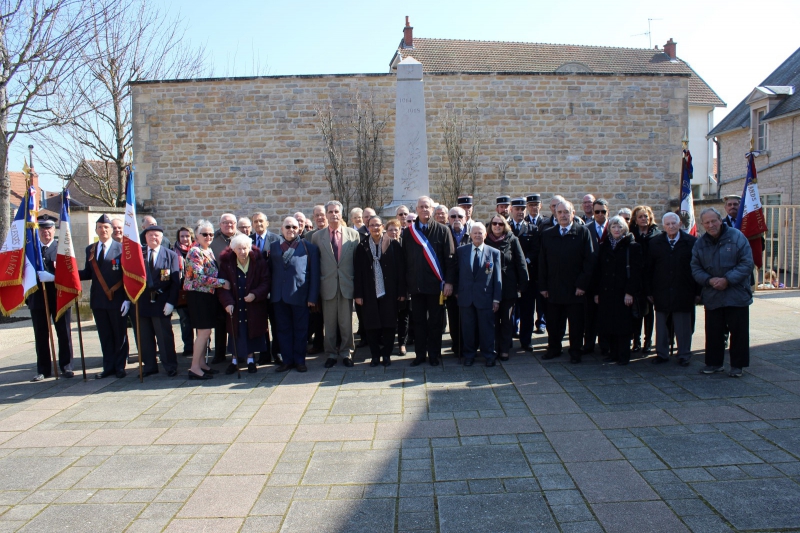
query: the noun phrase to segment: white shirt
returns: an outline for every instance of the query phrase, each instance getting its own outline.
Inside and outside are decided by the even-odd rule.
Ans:
[[[674,246],[678,241],[680,237],[680,231],[679,231],[674,238],[670,238],[668,234],[667,233],[667,238],[669,244],[671,240],[672,242],[672,246]]]
[[[604,232],[607,222],[603,224],[601,224],[595,221],[596,228],[598,236],[602,236]]]
[[[113,241],[113,239],[109,239],[108,241],[102,242],[104,241],[99,241],[97,246],[96,249],[96,259],[100,258],[101,243],[103,246],[103,250],[104,256],[108,252],[110,245]]]
[[[559,227],[559,230],[561,234],[564,234],[570,231],[570,230],[573,225],[573,223],[570,223],[566,228],[562,227]]]
[[[161,248],[160,244],[157,248],[153,249],[149,249],[147,260],[149,264],[151,257],[152,255],[152,259],[154,263],[156,259],[157,258]]]

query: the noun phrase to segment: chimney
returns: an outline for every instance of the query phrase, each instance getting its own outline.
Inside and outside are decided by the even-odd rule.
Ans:
[[[675,60],[677,56],[676,55],[676,44],[671,37],[668,42],[664,46],[664,52],[669,56],[671,60]]]
[[[409,23],[409,18],[410,17],[406,16],[406,24],[403,30],[404,35],[403,42],[403,48],[413,48],[413,27]]]

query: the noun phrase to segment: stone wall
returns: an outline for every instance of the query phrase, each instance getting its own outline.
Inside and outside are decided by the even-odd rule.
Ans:
[[[682,138],[688,123],[688,76],[674,75],[518,74],[425,74],[425,93],[432,196],[447,166],[442,125],[444,110],[451,109],[476,123],[484,139],[480,157],[480,177],[476,199],[476,216],[481,219],[494,209],[494,197],[499,194],[523,195],[537,192],[547,197],[558,192],[577,202],[587,191],[611,200],[612,208],[647,203],[660,213],[679,193]],[[386,152],[383,175],[385,186],[391,191],[394,141],[394,78],[393,74],[361,75],[299,76],[140,83],[133,86],[133,124],[137,198],[172,232],[178,225],[230,211],[243,216],[262,209],[274,221],[298,209],[310,214],[312,206],[330,198],[325,177],[326,157],[317,125],[316,108],[332,102],[335,108],[343,109],[356,93],[372,96],[376,107],[390,116],[383,141]],[[498,165],[509,163],[505,181],[498,176]]]

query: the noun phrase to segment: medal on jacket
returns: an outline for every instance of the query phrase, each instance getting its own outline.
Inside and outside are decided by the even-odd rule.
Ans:
[[[113,259],[111,260],[112,264],[112,270],[115,271],[119,270],[119,266],[117,260],[115,259]]]
[[[161,269],[161,281],[169,281],[170,276],[170,272],[169,269]]]
[[[485,266],[485,273],[488,275],[490,272],[493,266],[494,265],[490,262],[487,262]]]

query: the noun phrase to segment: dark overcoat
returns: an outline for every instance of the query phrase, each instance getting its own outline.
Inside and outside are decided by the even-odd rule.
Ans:
[[[407,282],[409,291],[412,295],[417,294],[439,294],[441,290],[441,283],[432,270],[421,245],[415,241],[408,227],[402,231],[402,243],[408,275]],[[428,223],[427,239],[443,271],[444,283],[454,285],[457,279],[457,265],[455,257],[455,247],[452,234],[448,226],[442,225],[431,218]],[[421,231],[419,218],[413,223],[417,231]]]
[[[630,335],[633,330],[633,306],[625,306],[624,299],[626,294],[633,296],[635,301],[640,296],[642,287],[643,259],[640,245],[635,240],[631,234],[626,234],[613,250],[609,238],[599,244],[598,260],[593,291],[598,297],[598,331],[616,335]]]
[[[666,233],[660,233],[649,241],[645,272],[645,293],[653,298],[656,311],[665,313],[678,312],[691,312],[695,305],[695,298],[701,294],[701,288],[693,278],[691,268],[692,250],[697,238],[681,230],[674,249],[670,247]]]
[[[541,249],[539,255],[539,290],[548,292],[548,301],[555,304],[567,305],[572,304],[583,304],[586,300],[585,296],[576,296],[576,287],[588,292],[591,288],[592,279],[597,259],[588,229],[584,226],[573,223],[570,229],[565,235],[561,235],[559,225],[543,230],[541,241]]]
[[[255,301],[246,304],[247,310],[248,335],[251,339],[266,335],[267,330],[268,308],[267,304],[271,285],[270,266],[261,253],[252,249],[249,254],[249,264],[243,297],[251,293],[255,295]],[[237,302],[239,298],[238,287],[236,281],[237,258],[235,252],[229,248],[223,251],[219,261],[219,277],[230,282],[231,289],[227,290],[220,288],[215,291],[223,307],[234,305],[233,324],[239,323]],[[236,334],[231,329],[231,320],[226,320],[228,334]]]
[[[363,324],[367,330],[373,329],[394,328],[397,324],[397,314],[401,303],[397,298],[407,295],[405,260],[402,247],[399,241],[392,241],[379,260],[383,277],[385,293],[379,304],[376,292],[375,281],[375,267],[369,241],[365,239],[358,244],[354,256],[354,298],[363,299],[361,317]]]
[[[501,241],[495,241],[490,237],[486,237],[485,244],[500,251],[501,261],[502,300],[509,300],[518,298],[522,292],[526,290],[529,280],[527,267],[524,254],[519,239],[509,231]]]

